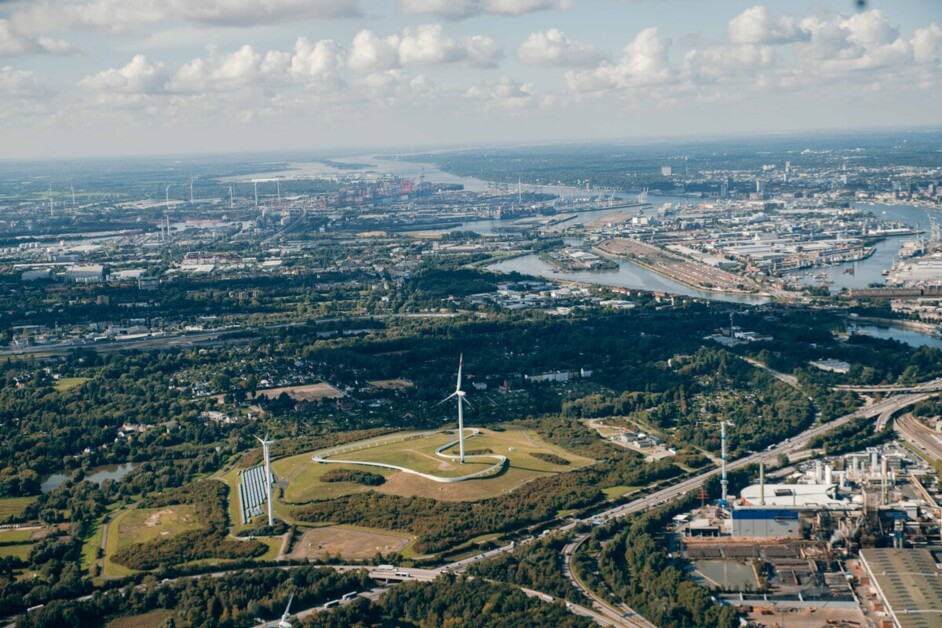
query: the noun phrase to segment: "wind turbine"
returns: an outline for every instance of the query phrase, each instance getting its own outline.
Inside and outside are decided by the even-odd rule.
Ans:
[[[165,191],[165,205],[168,209],[169,207],[169,190],[172,186],[172,184],[170,184],[166,186]]]
[[[268,523],[269,527],[273,527],[273,516],[272,493],[271,487],[272,483],[272,476],[271,471],[269,446],[272,441],[268,440],[268,434],[263,438],[255,437],[262,443],[263,449],[265,468],[265,482],[267,495],[268,513]]]
[[[233,188],[230,184],[229,189],[229,205],[230,209],[234,207],[233,198]]]
[[[292,628],[292,624],[288,620],[290,613],[290,609],[293,599],[294,592],[289,598],[288,603],[284,612],[278,624],[278,628]]]
[[[441,404],[453,398],[457,397],[458,401],[458,420],[459,442],[459,460],[462,465],[465,461],[463,425],[463,405],[466,401],[465,398],[466,394],[461,388],[461,378],[463,362],[463,353],[459,358],[459,365],[457,377],[456,391],[444,399]]]

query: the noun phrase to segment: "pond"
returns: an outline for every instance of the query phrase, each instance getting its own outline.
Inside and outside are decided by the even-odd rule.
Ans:
[[[106,480],[120,481],[134,469],[137,465],[134,463],[129,462],[121,464],[102,465],[97,467],[90,468],[85,475],[85,479],[100,485]],[[73,473],[56,473],[51,475],[44,479],[41,485],[41,493],[47,493],[63,485],[68,479],[72,477]]]

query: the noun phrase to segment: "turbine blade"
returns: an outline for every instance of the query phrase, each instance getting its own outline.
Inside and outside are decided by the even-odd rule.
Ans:
[[[456,391],[461,390],[461,378],[463,363],[463,354],[460,354],[459,359],[459,367],[457,376],[457,380]]]
[[[450,400],[456,396],[457,396],[457,392],[455,392],[445,398],[433,406],[434,407],[441,405]]]

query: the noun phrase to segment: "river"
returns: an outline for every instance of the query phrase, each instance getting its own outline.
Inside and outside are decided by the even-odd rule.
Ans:
[[[792,278],[798,277],[800,282],[809,285],[816,285],[818,281],[817,275],[824,272],[828,282],[833,282],[829,289],[832,294],[844,289],[864,288],[873,283],[884,284],[883,272],[891,268],[904,241],[914,238],[916,236],[893,236],[876,243],[874,254],[866,259],[822,268],[809,269],[789,274]],[[906,205],[891,205],[864,203],[857,203],[854,207],[870,211],[879,219],[900,221],[912,227],[928,230],[929,218],[926,208]]]
[[[503,272],[518,272],[549,278],[672,293],[714,300],[756,304],[768,302],[764,297],[706,292],[691,288],[629,263],[619,263],[619,270],[604,272],[558,272],[534,255],[528,255],[491,265],[491,269]],[[256,178],[271,178],[276,176],[303,177],[350,174],[371,171],[415,178],[421,176],[430,182],[463,185],[466,190],[478,192],[496,188],[496,184],[471,177],[463,177],[442,171],[435,164],[423,162],[409,162],[375,158],[372,154],[334,159],[341,162],[370,164],[369,168],[361,170],[341,170],[320,162],[297,162],[289,164],[289,170],[280,173],[261,173],[242,175],[232,179],[246,181]],[[887,237],[875,245],[875,253],[864,260],[794,273],[792,278],[808,285],[816,285],[819,280],[816,276],[823,272],[830,283],[830,292],[835,293],[844,288],[862,288],[874,283],[884,283],[883,271],[890,269],[903,242],[913,236]],[[928,229],[929,220],[926,208],[913,206],[856,203],[856,207],[871,211],[877,218],[902,222],[914,227]],[[631,212],[639,209],[605,208],[580,212],[576,218],[560,224],[560,229],[591,222],[609,214]],[[453,231],[472,231],[483,235],[492,234],[507,224],[498,220],[473,220],[449,229]],[[713,200],[685,197],[652,195],[649,199],[652,205],[644,210],[650,213],[663,204],[696,204]],[[585,190],[563,186],[538,186],[541,191],[567,196],[585,196]],[[633,194],[616,194],[620,200],[633,200]],[[526,190],[537,189],[527,184]]]

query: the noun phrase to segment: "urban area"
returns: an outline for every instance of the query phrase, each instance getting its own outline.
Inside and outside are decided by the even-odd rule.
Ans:
[[[0,614],[4,626],[366,626],[467,624],[591,626],[942,626],[942,156],[938,131],[864,135],[791,136],[651,146],[509,147],[455,151],[62,162],[0,163],[0,453]]]

